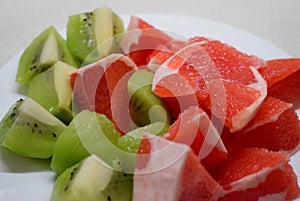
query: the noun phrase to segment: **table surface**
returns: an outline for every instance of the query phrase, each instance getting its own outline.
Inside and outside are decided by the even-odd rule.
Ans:
[[[91,0],[85,1],[53,0],[49,1],[33,0],[28,0],[24,1],[20,0],[9,1],[5,0],[0,0],[0,23],[1,27],[0,36],[1,40],[0,57],[0,67],[15,55],[22,51],[32,40],[38,34],[50,25],[54,25],[57,29],[61,29],[65,27],[69,15],[91,10],[102,5],[107,5],[120,15],[127,15],[139,13],[151,13],[184,15],[208,19],[230,25],[258,36],[276,45],[294,57],[300,57],[300,44],[299,40],[300,32],[300,0],[294,0],[225,0],[227,1],[219,0],[163,0],[126,0]]]

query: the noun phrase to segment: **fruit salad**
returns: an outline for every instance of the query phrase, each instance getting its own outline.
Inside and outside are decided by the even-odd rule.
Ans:
[[[21,86],[26,88],[26,98],[21,98],[14,103],[0,122],[0,145],[17,155],[39,159],[51,159],[50,167],[57,176],[52,190],[51,201],[154,201],[158,200],[171,201],[223,201],[274,200],[291,201],[300,197],[300,191],[298,179],[290,160],[300,149],[300,122],[295,110],[299,108],[300,96],[300,58],[278,58],[266,60],[255,55],[250,55],[220,40],[199,35],[189,38],[179,38],[151,24],[137,16],[131,16],[129,23],[125,28],[121,17],[106,5],[90,11],[76,14],[69,17],[67,25],[66,38],[62,37],[52,25],[35,38],[21,55],[15,81]]]

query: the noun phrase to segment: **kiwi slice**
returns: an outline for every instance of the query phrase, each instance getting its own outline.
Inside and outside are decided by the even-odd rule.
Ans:
[[[169,112],[161,100],[153,93],[151,89],[153,77],[154,74],[152,72],[142,69],[141,69],[132,74],[128,82],[128,90],[130,97],[129,107],[130,115],[134,123],[139,126],[144,126],[156,122],[163,122],[169,125],[171,120],[171,117]]]
[[[54,64],[54,66],[32,78],[28,84],[28,96],[37,102],[46,109],[66,124],[69,124],[73,117],[73,114],[70,108],[72,99],[72,89],[70,84],[69,75],[77,69],[63,62],[59,61]]]
[[[133,176],[129,174],[122,173],[112,169],[102,160],[95,155],[91,155],[82,161],[68,169],[61,174],[56,181],[52,192],[51,201],[111,201],[115,200],[120,201],[132,201],[133,181]]]
[[[32,41],[32,42],[25,50],[21,56],[19,61],[19,65],[16,77],[16,81],[21,84],[27,86],[28,82],[32,78],[36,75],[44,71],[53,65],[57,61],[61,60],[62,61],[76,67],[80,64],[76,61],[73,57],[69,51],[64,40],[53,26],[51,26],[44,31]]]
[[[114,160],[119,157],[117,148],[115,146],[120,135],[115,128],[114,124],[104,115],[84,110],[77,114],[74,118],[70,124],[63,132],[60,137],[55,144],[54,151],[51,163],[51,168],[55,171],[59,173],[63,171],[67,168],[77,163],[86,157],[93,153],[99,156],[107,163],[112,166]]]
[[[56,141],[60,134],[66,127],[62,122],[37,103],[29,98],[24,99],[26,100],[21,99],[16,102],[9,110],[0,123],[0,142],[1,146],[8,148],[9,150],[22,156],[34,158],[48,158],[52,156],[53,152],[53,148]]]
[[[144,133],[149,133],[160,136],[167,132],[168,131],[168,127],[165,123],[161,122],[156,122],[151,124],[150,124],[143,127],[140,127],[133,130],[129,132],[125,135],[123,136],[118,139],[118,147],[127,152],[131,153],[136,154],[140,145],[141,140]]]
[[[120,37],[112,38],[115,36],[120,34],[124,32],[124,26],[122,21],[119,16],[106,6],[101,7],[97,8],[91,12],[87,12],[70,16],[68,21],[67,28],[67,45],[69,48],[71,53],[79,60],[85,64],[91,63],[110,54],[111,53],[120,51],[119,44],[121,40]]]

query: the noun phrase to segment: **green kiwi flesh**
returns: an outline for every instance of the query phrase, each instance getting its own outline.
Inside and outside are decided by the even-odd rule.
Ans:
[[[126,152],[136,154],[140,145],[141,140],[144,133],[149,133],[160,136],[167,132],[168,128],[168,127],[165,123],[161,122],[156,122],[151,124],[150,124],[143,127],[140,127],[133,130],[129,132],[125,135],[119,138],[118,143],[118,147],[119,147]]]
[[[96,40],[95,39],[94,32],[93,13],[91,12],[85,12],[87,13],[83,13],[70,16],[67,25],[67,37],[66,42],[68,47],[70,51],[76,58],[82,62],[86,60],[86,58],[90,55],[90,56],[91,61],[95,61],[98,56],[98,54],[92,55],[89,54],[93,53],[98,53],[93,51],[97,46]]]
[[[120,156],[117,153],[118,151],[115,146],[120,136],[114,125],[105,115],[84,110],[77,114],[74,118],[69,125],[63,132],[55,144],[54,151],[51,163],[51,168],[58,173],[62,172],[67,168],[72,166],[91,154],[96,154],[100,157],[107,163],[112,166],[114,160]]]
[[[69,124],[73,117],[73,114],[71,110],[72,93],[72,89],[70,84],[69,75],[77,69],[63,62],[58,61],[50,68],[31,79],[28,84],[28,90],[27,92],[28,96],[37,102],[46,109],[66,124]]]
[[[140,69],[133,74],[130,78],[128,82],[128,92],[130,96],[129,109],[131,118],[135,124],[139,126],[144,126],[156,122],[163,122],[169,125],[171,120],[171,116],[167,109],[164,105],[162,101],[152,92],[151,87],[153,77],[153,73],[143,69]]]
[[[80,162],[64,171],[58,178],[56,181],[52,192],[51,201],[107,201],[111,200],[126,201],[132,201],[133,182],[132,175],[122,173],[112,169],[102,160],[95,155],[91,155]]]
[[[114,36],[112,40],[113,40],[112,43],[111,53],[122,53],[121,47],[120,45],[123,38],[124,32],[125,32],[124,25],[123,21],[122,20],[119,15],[117,15],[114,11],[113,16],[113,32]]]
[[[119,47],[120,37],[115,40],[113,37],[124,32],[124,26],[122,21],[120,17],[109,8],[106,5],[101,7],[97,8],[91,12],[88,12],[74,15],[69,17],[67,28],[67,45],[69,48],[71,53],[77,58],[85,65],[93,62],[110,54],[110,53],[119,51]]]
[[[36,75],[44,71],[52,66],[55,62],[60,60],[73,66],[78,67],[78,63],[73,57],[69,51],[64,40],[53,26],[51,26],[44,31],[34,39],[31,43],[24,51],[19,61],[19,65],[16,77],[16,81],[22,85],[27,86],[28,82]]]
[[[37,103],[29,98],[24,99],[26,100],[21,99],[16,102],[9,110],[0,123],[0,142],[1,146],[5,147],[17,154],[22,156],[34,158],[48,158],[52,156],[53,152],[54,145],[61,132],[67,127],[58,119]]]

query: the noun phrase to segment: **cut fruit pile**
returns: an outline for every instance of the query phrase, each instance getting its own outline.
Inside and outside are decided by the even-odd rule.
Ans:
[[[104,6],[91,11],[70,16],[67,27],[66,42],[52,26],[40,34],[24,52],[20,60],[16,81],[28,88],[28,98],[15,102],[0,123],[0,145],[21,156],[42,159],[51,157],[51,168],[58,176],[53,189],[51,201],[97,201],[101,200],[138,201],[208,201],[293,200],[300,197],[299,182],[293,168],[289,163],[290,159],[300,148],[300,123],[295,110],[300,106],[300,58],[282,58],[266,61],[254,55],[249,55],[219,40],[198,36],[186,40],[175,38],[136,16],[132,16],[126,31],[120,17],[108,7]]]

